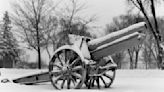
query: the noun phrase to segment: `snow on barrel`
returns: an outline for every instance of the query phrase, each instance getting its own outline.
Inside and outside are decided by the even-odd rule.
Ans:
[[[111,33],[105,36],[92,40],[88,42],[88,46],[90,51],[92,51],[99,47],[99,46],[103,45],[107,43],[109,43],[117,39],[130,34],[136,32],[140,32],[144,31],[144,30],[146,27],[146,23],[145,22],[141,22],[136,24],[135,24],[121,30],[114,32]]]
[[[135,24],[124,29],[116,32],[111,33],[103,37],[89,41],[88,44],[89,49],[91,53],[91,57],[95,60],[98,60],[102,58],[103,57],[114,54],[115,53],[117,53],[124,50],[128,49],[137,45],[141,43],[142,43],[143,39],[144,39],[145,35],[143,31],[146,29],[146,25],[145,22],[142,22]]]

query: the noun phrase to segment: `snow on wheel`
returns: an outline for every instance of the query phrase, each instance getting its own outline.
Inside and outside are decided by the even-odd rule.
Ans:
[[[76,89],[81,88],[82,84],[83,85],[86,75],[86,69],[84,68],[84,64],[81,57],[77,51],[71,48],[64,48],[60,50],[55,53],[51,61],[50,60],[49,69],[50,77],[52,85],[57,89]]]

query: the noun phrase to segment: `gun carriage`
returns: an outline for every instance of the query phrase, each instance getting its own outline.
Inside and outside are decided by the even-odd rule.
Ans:
[[[49,71],[47,72],[42,73],[23,77],[22,78],[14,79],[13,82],[17,83],[28,84],[32,84],[51,81],[52,85],[57,89],[70,89],[74,88],[77,89],[81,88],[84,84],[89,88],[96,87],[101,88],[99,87],[103,87],[107,88],[110,87],[114,80],[117,67],[111,56],[111,55],[130,48],[142,43],[143,40],[145,35],[144,34],[144,30],[146,29],[146,25],[144,21],[139,23],[135,24],[126,28],[109,34],[103,37],[101,37],[96,39],[92,39],[85,37],[81,36],[69,35],[70,39],[71,45],[65,45],[61,47],[60,47],[55,51],[51,60],[49,63]]]

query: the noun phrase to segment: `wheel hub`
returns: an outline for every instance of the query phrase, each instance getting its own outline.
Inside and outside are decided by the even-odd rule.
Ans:
[[[65,65],[62,69],[63,75],[67,75],[67,76],[71,75],[71,68],[67,65]]]

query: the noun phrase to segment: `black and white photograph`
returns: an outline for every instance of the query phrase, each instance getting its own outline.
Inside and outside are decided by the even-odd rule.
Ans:
[[[163,92],[164,88],[164,0],[0,0],[0,92]]]

